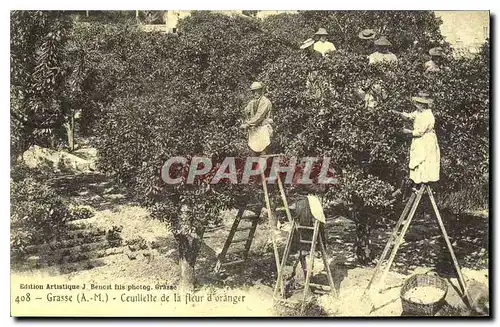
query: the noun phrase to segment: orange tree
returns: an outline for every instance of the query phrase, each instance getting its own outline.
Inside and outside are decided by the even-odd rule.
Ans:
[[[61,103],[66,80],[64,62],[66,51],[65,47],[72,27],[72,22],[66,15],[56,11],[11,11],[10,24],[11,35],[10,42],[10,51],[11,73],[10,77],[11,121],[11,153],[14,157],[28,148],[31,144],[43,142],[50,135],[52,130],[62,126],[65,119],[65,112]]]
[[[402,189],[403,193],[408,185],[408,152],[411,140],[401,133],[402,127],[410,127],[408,123],[390,113],[391,109],[409,112],[414,109],[410,101],[411,96],[421,90],[429,91],[435,99],[436,130],[441,150],[442,159],[441,180],[435,187],[443,206],[455,212],[487,204],[487,192],[488,160],[489,77],[486,56],[477,56],[470,58],[450,59],[447,63],[449,68],[435,74],[424,74],[421,60],[416,59],[412,53],[401,53],[398,65],[369,66],[365,57],[340,51],[333,56],[312,64],[309,68],[304,67],[303,60],[298,53],[289,53],[267,67],[262,77],[269,85],[270,93],[276,108],[277,122],[276,131],[284,152],[300,155],[327,156],[332,158],[332,162],[340,176],[340,187],[328,189],[327,198],[339,200],[351,210],[353,219],[357,224],[357,241],[356,252],[360,262],[368,262],[373,256],[369,243],[370,230],[377,218],[389,210],[402,210],[390,206],[393,192],[397,189]],[[356,88],[365,83],[379,83],[388,95],[373,109],[367,109],[356,96]],[[318,98],[310,98],[305,82],[308,72],[315,69],[324,75],[323,96]],[[450,195],[468,189],[477,190],[468,194],[450,199]]]
[[[110,47],[109,53],[124,51],[123,56],[111,56],[115,61],[101,62],[104,68],[102,78],[103,83],[108,80],[106,71],[111,71],[110,78],[122,76],[119,81],[107,87],[116,97],[102,112],[97,144],[101,158],[101,169],[114,174],[121,181],[130,185],[150,208],[154,216],[168,223],[179,245],[179,250],[182,288],[191,288],[194,283],[194,268],[204,229],[210,223],[218,219],[220,211],[233,203],[233,195],[237,186],[226,184],[210,186],[201,181],[194,185],[183,182],[177,185],[165,185],[160,179],[160,168],[169,157],[180,156],[188,158],[194,156],[206,156],[220,163],[226,156],[240,156],[244,148],[244,134],[239,130],[248,87],[265,66],[285,51],[275,37],[263,33],[256,20],[197,12],[179,24],[179,36],[144,33],[130,29],[126,49]]]
[[[437,185],[447,192],[459,189],[464,175],[480,183],[487,173],[488,69],[485,57],[452,60],[447,64],[451,69],[432,76],[423,74],[422,64],[427,58],[407,41],[396,53],[401,60],[397,66],[368,66],[366,57],[355,53],[349,48],[350,40],[335,43],[340,50],[331,58],[315,61],[304,56],[296,47],[299,40],[285,30],[296,27],[287,24],[292,20],[304,31],[316,29],[299,24],[317,24],[321,19],[302,19],[306,14],[274,18],[272,22],[198,12],[180,22],[179,35],[165,35],[117,29],[110,33],[102,30],[95,37],[101,40],[99,55],[101,95],[107,95],[97,131],[101,168],[130,186],[158,218],[168,223],[178,243],[182,284],[191,288],[194,282],[194,268],[204,228],[219,217],[219,211],[233,204],[242,187],[229,184],[208,185],[201,180],[196,184],[165,185],[160,179],[160,168],[167,159],[174,156],[206,156],[220,162],[225,156],[241,156],[244,152],[244,134],[238,130],[248,86],[253,79],[260,79],[266,83],[275,112],[277,150],[290,155],[329,156],[340,177],[339,188],[329,188],[326,197],[340,200],[355,213],[353,217],[357,224],[357,254],[360,262],[367,262],[372,256],[369,244],[370,229],[380,212],[387,211],[393,190],[401,188],[408,175],[407,164],[410,140],[399,133],[405,122],[389,113],[389,109],[411,111],[410,97],[423,88],[431,91],[436,99],[437,132],[443,155],[443,182]],[[369,21],[377,19],[385,23],[387,31],[429,46],[435,42],[437,21],[432,14],[424,12],[399,16],[395,18],[365,14],[357,26],[370,27]],[[375,80],[382,85],[388,95],[374,110],[367,110],[354,95],[359,86]],[[306,78],[312,70],[318,71],[322,81],[320,97],[311,96],[306,86]],[[412,30],[414,34],[410,39],[402,29],[422,21],[430,23]],[[464,151],[462,147],[473,147],[474,156]],[[345,29],[354,38],[358,31]]]

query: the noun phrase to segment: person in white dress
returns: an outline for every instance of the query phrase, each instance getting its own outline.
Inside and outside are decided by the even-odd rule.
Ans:
[[[390,41],[384,36],[382,36],[374,42],[375,48],[376,46],[376,51],[368,56],[369,64],[373,64],[385,62],[393,62],[393,63],[397,62],[397,58],[395,54],[394,54],[389,50],[392,45]]]
[[[412,100],[418,110],[411,113],[398,112],[393,110],[392,112],[399,114],[406,118],[413,120],[413,129],[403,129],[403,133],[408,134],[412,136],[412,141],[410,151],[410,160],[409,164],[410,172],[410,179],[416,184],[435,182],[439,181],[440,171],[440,150],[435,130],[435,119],[431,109],[432,100],[424,93],[419,93],[418,97],[412,97]]]
[[[325,28],[319,28],[315,35],[319,36],[319,40],[314,43],[314,50],[317,51],[323,55],[323,57],[328,55],[336,51],[336,48],[332,42],[327,41],[327,39],[328,33]]]

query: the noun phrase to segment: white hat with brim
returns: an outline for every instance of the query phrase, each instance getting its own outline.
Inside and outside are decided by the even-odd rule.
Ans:
[[[429,104],[433,102],[433,100],[431,99],[420,97],[412,97],[411,100],[415,102],[425,104]]]
[[[315,35],[329,35],[325,28],[319,28],[317,32],[316,31]]]
[[[436,47],[429,50],[429,55],[434,56],[443,56],[443,49],[440,47]]]
[[[314,39],[310,38],[305,41],[304,41],[300,47],[300,49],[305,49],[311,46],[315,43]]]
[[[254,90],[262,89],[263,86],[262,83],[258,82],[253,82],[251,85],[250,89],[253,91]]]
[[[388,46],[386,47],[392,46],[392,45],[388,39],[384,36],[382,36],[373,43],[377,46]]]
[[[363,30],[358,34],[359,38],[366,40],[373,39],[376,37],[376,32],[374,30],[370,29],[367,29]]]
[[[308,195],[307,197],[310,211],[313,217],[323,223],[327,222],[326,221],[325,216],[321,202],[317,196],[313,195]]]

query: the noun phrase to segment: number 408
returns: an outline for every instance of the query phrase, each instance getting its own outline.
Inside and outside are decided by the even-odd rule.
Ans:
[[[31,300],[30,297],[30,293],[26,293],[25,295],[18,296],[15,298],[15,302],[17,303],[24,302],[29,302]]]

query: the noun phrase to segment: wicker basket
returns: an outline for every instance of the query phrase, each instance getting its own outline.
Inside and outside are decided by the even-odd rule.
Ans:
[[[402,303],[403,314],[412,315],[416,315],[433,316],[445,304],[445,300],[448,290],[448,286],[446,281],[438,276],[423,274],[416,274],[407,279],[401,289],[400,296]],[[440,289],[444,291],[443,295],[437,301],[430,303],[417,303],[406,298],[407,292],[413,288],[421,286],[432,286]]]

